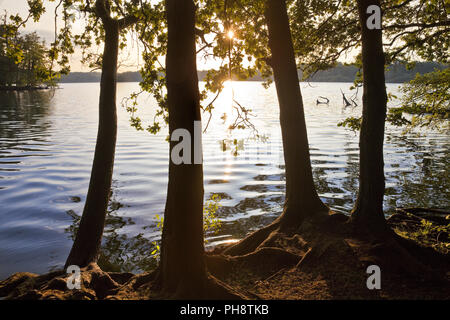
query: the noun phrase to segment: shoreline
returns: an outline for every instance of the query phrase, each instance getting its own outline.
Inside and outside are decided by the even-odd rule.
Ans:
[[[0,86],[0,91],[4,91],[8,92],[9,91],[28,91],[45,90],[57,88],[59,87],[44,86],[46,87],[37,86],[39,87],[27,86],[18,86],[20,87],[14,86]]]
[[[205,254],[207,266],[213,277],[231,288],[246,300],[311,300],[358,299],[374,300],[419,299],[433,299],[446,300],[450,299],[450,293],[445,290],[450,280],[449,228],[448,213],[424,215],[422,210],[398,209],[398,212],[388,219],[388,225],[397,235],[399,241],[406,246],[400,251],[390,243],[374,243],[373,239],[338,230],[346,225],[341,214],[332,214],[330,222],[316,230],[307,225],[293,234],[281,234],[275,247],[266,248],[247,255],[235,256],[224,255],[225,245]],[[157,300],[164,298],[158,294],[155,278],[157,271],[135,274],[127,272],[112,272],[104,271],[96,264],[92,264],[82,269],[81,288],[77,290],[68,290],[66,284],[69,276],[62,270],[55,271],[40,275],[24,272],[16,273],[0,282],[0,296],[2,300],[44,300],[48,299],[65,300]],[[380,265],[383,272],[383,284],[380,290],[370,290],[366,288],[367,266],[372,264]],[[414,265],[410,265],[403,257],[417,257],[418,273]],[[310,253],[313,248],[323,248],[318,255]]]

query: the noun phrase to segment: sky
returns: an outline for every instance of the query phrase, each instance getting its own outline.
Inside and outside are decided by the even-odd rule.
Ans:
[[[46,6],[46,11],[38,23],[31,21],[26,24],[25,32],[35,32],[49,44],[54,41],[54,10],[57,4],[53,2],[45,1]],[[138,45],[129,35],[129,45],[127,49],[122,52],[119,58],[119,72],[130,71],[139,71],[141,62],[139,55]],[[10,14],[14,14],[19,13],[22,17],[26,17],[28,13],[28,9],[27,0],[0,0],[0,12],[2,15],[5,10]],[[80,61],[82,57],[80,49],[75,49],[75,53],[71,57],[71,71],[76,72],[80,71],[85,72],[91,71],[87,66],[83,65]],[[210,58],[206,59],[198,54],[197,63],[198,70],[205,70],[218,67],[221,62]],[[72,26],[73,34],[78,34],[82,32],[84,28],[82,19],[76,19]],[[93,50],[101,53],[102,48],[94,47]],[[161,57],[160,62],[164,65],[164,58]],[[58,29],[62,24],[60,21]],[[350,54],[351,58],[354,55]]]
[[[41,18],[39,22],[35,23],[32,21],[28,22],[23,32],[35,32],[49,44],[54,41],[54,10],[57,4],[45,0],[46,8],[46,12]],[[136,42],[129,36],[129,47],[123,52],[119,58],[119,72],[130,71],[138,71],[139,69],[140,60],[138,46]],[[28,5],[26,0],[0,0],[0,11],[2,15],[6,9],[9,15],[18,13],[23,17],[27,16]],[[80,63],[82,57],[80,49],[76,49],[74,54],[71,57],[71,72],[87,72],[91,70],[88,67]],[[216,67],[219,63],[210,59],[207,61],[199,56],[197,60],[197,66],[199,70],[204,70]],[[72,27],[73,34],[81,33],[83,29],[83,22],[78,18]],[[94,48],[93,50],[101,53],[101,48]],[[58,29],[62,25],[60,21]],[[161,62],[163,63],[164,58],[161,58]]]
[[[37,23],[31,22],[26,26],[26,31],[30,32],[35,31],[39,33],[39,35],[51,42],[53,38],[53,20],[52,15],[48,12],[54,10],[55,4],[51,3],[46,9],[46,14],[41,18],[41,22]],[[5,10],[10,14],[14,14],[19,13],[22,17],[26,17],[28,8],[26,0],[0,0],[0,6],[2,15]]]
[[[37,23],[30,21],[27,24],[24,32],[35,32],[49,44],[54,41],[54,17],[53,15],[56,4],[47,2],[46,12]],[[28,6],[26,0],[0,0],[0,9],[2,15],[6,9],[9,15],[19,13],[23,17],[27,17]],[[79,62],[81,58],[81,54],[77,49],[71,60],[71,67],[72,71],[89,71],[89,68],[85,67]],[[82,30],[82,26],[79,22],[73,25],[73,33],[79,32]]]

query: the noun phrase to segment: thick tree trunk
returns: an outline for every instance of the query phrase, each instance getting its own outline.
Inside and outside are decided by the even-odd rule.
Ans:
[[[203,220],[203,165],[194,163],[194,144],[192,140],[191,164],[185,164],[175,165],[170,158],[168,189],[163,228],[159,279],[164,293],[186,298],[191,297],[199,297],[205,290],[207,275],[204,259]],[[168,45],[166,59],[166,66],[169,118],[169,132],[171,136],[175,129],[187,129],[194,139],[194,121],[201,121],[198,82],[196,62],[195,34],[195,6],[193,0],[166,0],[166,7],[168,26]],[[170,142],[171,151],[178,142]]]
[[[358,0],[358,8],[362,33],[362,53],[363,75],[363,100],[362,123],[360,134],[360,171],[358,196],[352,214],[352,221],[359,230],[376,232],[385,231],[387,227],[383,211],[383,198],[385,185],[383,153],[383,146],[387,98],[384,73],[385,60],[382,42],[382,29],[367,29],[367,20],[370,15],[366,13],[368,5],[376,5],[380,7],[380,0]]]
[[[119,48],[119,25],[117,21],[111,19],[104,22],[105,36],[105,41],[102,66],[102,73],[100,87],[99,116],[99,122],[97,139],[88,193],[79,228],[77,233],[76,238],[66,263],[66,267],[70,265],[77,265],[81,267],[87,266],[90,262],[96,262],[98,258],[111,189],[117,132],[116,94],[117,64]]]
[[[285,161],[286,181],[286,198],[285,209],[280,221],[282,226],[297,226],[304,218],[320,213],[327,213],[328,209],[320,199],[315,188],[313,179],[303,105],[293,47],[285,0],[267,0],[265,13],[269,34],[269,45],[271,52],[270,64],[273,70],[280,110],[280,122],[281,126]]]

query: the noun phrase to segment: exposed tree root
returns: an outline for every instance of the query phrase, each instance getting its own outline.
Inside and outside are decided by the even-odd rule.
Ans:
[[[214,277],[208,274],[207,286],[204,294],[203,299],[224,300],[236,300],[249,299],[245,294],[238,292],[234,289],[225,283]]]
[[[201,280],[185,279],[186,280],[179,283],[174,291],[168,291],[156,280],[154,283],[154,289],[150,296],[153,299],[176,300],[237,300],[248,299],[248,297],[244,294],[235,290],[235,289],[208,273]]]
[[[301,256],[283,249],[274,247],[267,247],[263,248],[260,248],[253,252],[242,256],[234,256],[214,255],[206,257],[206,262],[209,270],[215,275],[220,278],[224,278],[235,270],[242,268],[250,269],[263,276],[268,276],[279,270],[281,268],[296,265],[301,258]]]
[[[413,208],[400,208],[396,209],[398,215],[405,215],[417,218],[425,218],[440,224],[448,224],[447,216],[450,216],[450,211],[442,209],[437,209],[425,208],[415,207]]]
[[[110,273],[102,271],[96,264],[90,264],[89,266],[81,270],[81,288],[72,290],[67,288],[67,282],[70,275],[66,274],[62,271],[53,272],[40,276],[30,273],[17,273],[0,282],[0,296],[10,299],[27,300],[91,300],[104,299],[108,300],[149,299],[213,299],[217,300],[224,299],[230,300],[243,299],[250,299],[245,294],[238,292],[212,275],[207,275],[203,284],[196,283],[195,288],[189,283],[180,283],[176,292],[168,294],[158,290],[155,284],[156,272],[147,273],[135,275],[130,273]]]
[[[231,256],[245,255],[246,254],[255,251],[259,247],[262,242],[266,240],[271,233],[278,228],[279,224],[279,220],[276,220],[271,224],[256,231],[236,244],[224,250],[223,254]]]
[[[291,299],[366,298],[370,299],[411,297],[428,298],[432,296],[440,298],[450,298],[450,292],[442,289],[449,287],[450,274],[448,271],[450,266],[449,255],[444,255],[429,247],[425,247],[402,237],[390,230],[382,237],[355,231],[347,216],[340,214],[331,214],[327,217],[318,219],[306,219],[295,231],[285,232],[280,231],[278,221],[252,234],[237,244],[223,250],[221,254],[207,257],[208,268],[214,275],[254,297],[270,299]],[[374,264],[380,266],[384,281],[391,281],[384,291],[371,291],[366,287],[367,267]],[[254,247],[254,252],[247,252]]]
[[[297,229],[305,225],[321,225],[323,221],[339,216],[334,214],[330,215],[324,211],[315,211],[311,213],[305,218],[287,222],[285,218],[287,215],[287,210],[291,211],[294,209],[285,208],[284,212],[272,223],[254,232],[237,243],[223,250],[222,253],[229,256],[242,256],[255,251],[260,248],[277,246],[275,245],[280,234],[294,234]],[[348,219],[344,216],[346,221]]]
[[[81,270],[80,276],[81,284],[81,289],[68,289],[67,285],[70,275],[62,271],[58,271],[39,276],[35,274],[25,273],[18,273],[13,275],[0,283],[0,296],[5,296],[9,299],[80,299],[104,299],[119,288],[131,278],[134,274],[124,273],[110,273],[104,272],[94,263]]]
[[[39,276],[28,273],[17,273],[0,283],[0,296],[5,296],[9,299],[343,299],[420,298],[450,299],[450,256],[425,245],[433,242],[418,242],[390,232],[390,236],[379,239],[371,235],[354,232],[347,222],[348,218],[340,214],[332,214],[324,220],[306,220],[295,231],[281,232],[275,223],[251,235],[236,245],[225,250],[218,255],[216,251],[204,257],[209,272],[202,283],[181,283],[176,292],[164,293],[156,285],[157,272],[134,275],[130,273],[103,272],[95,263],[81,270],[82,289],[78,290],[68,290],[66,282],[69,276],[64,272],[58,271]],[[421,226],[421,218],[401,213],[388,219],[389,227],[415,233]],[[378,265],[382,273],[382,290],[369,290],[366,285],[368,265]],[[431,233],[433,241],[436,235]]]

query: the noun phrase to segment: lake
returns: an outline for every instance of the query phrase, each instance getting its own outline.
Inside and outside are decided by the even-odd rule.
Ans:
[[[99,84],[62,84],[58,90],[12,93],[0,92],[0,280],[18,271],[41,273],[62,267],[69,252],[82,210],[88,186],[97,130]],[[272,221],[282,210],[285,183],[278,106],[274,85],[265,90],[259,82],[229,82],[215,104],[215,112],[203,138],[205,198],[219,193],[221,206],[217,214],[223,223],[219,231],[207,233],[207,247],[242,238],[248,233]],[[122,99],[138,89],[138,83],[118,83],[118,116],[119,126],[113,182],[113,190],[106,227],[100,264],[105,269],[137,272],[154,268],[156,261],[150,254],[153,241],[158,241],[160,234],[155,216],[163,214],[167,187],[168,158],[167,127],[156,135],[137,131],[129,126],[129,116],[121,104]],[[301,83],[315,182],[322,200],[334,210],[345,213],[351,210],[358,187],[358,135],[337,125],[343,118],[361,115],[361,91],[357,99],[359,107],[343,107],[341,90],[350,96],[350,83]],[[388,216],[397,207],[412,206],[449,208],[449,193],[450,137],[443,133],[421,130],[421,134],[413,133],[402,135],[402,129],[387,126],[385,142],[385,164],[386,184],[385,211]],[[253,130],[227,130],[235,116],[232,104],[232,95],[243,106],[253,110],[252,122],[264,139],[255,139]],[[139,114],[145,123],[150,123],[154,116],[155,102],[147,94],[139,97]],[[319,95],[330,99],[330,104],[315,104]],[[388,84],[388,92],[398,93],[398,84]],[[202,121],[205,127],[208,117],[206,113]]]

